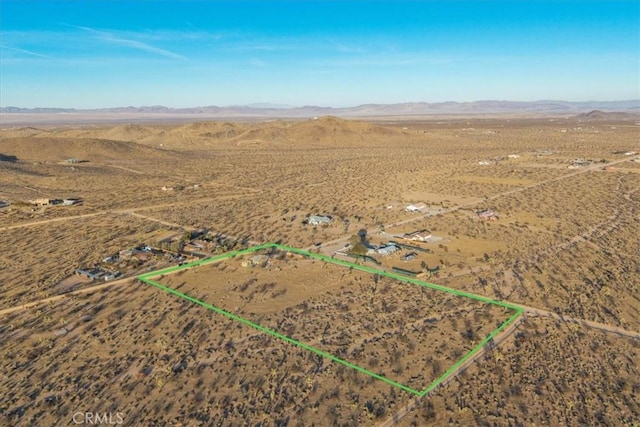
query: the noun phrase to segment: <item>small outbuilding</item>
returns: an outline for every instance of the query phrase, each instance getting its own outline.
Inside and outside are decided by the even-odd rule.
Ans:
[[[427,208],[426,204],[422,203],[418,203],[416,204],[411,204],[406,206],[405,209],[408,212],[420,212]]]
[[[404,261],[410,261],[416,258],[417,257],[417,253],[415,252],[410,252],[403,256],[402,259]]]
[[[332,217],[328,216],[317,215],[313,215],[307,218],[307,223],[310,225],[314,225],[327,224],[331,222],[332,221]]]
[[[492,221],[494,221],[498,219],[498,214],[494,211],[490,209],[487,209],[476,212],[476,213],[479,219],[484,219]]]
[[[582,158],[577,158],[572,161],[572,166],[575,168],[582,167],[586,167],[591,165],[591,162]]]

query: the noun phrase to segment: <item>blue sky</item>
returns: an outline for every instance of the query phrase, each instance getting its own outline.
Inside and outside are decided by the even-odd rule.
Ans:
[[[640,98],[640,1],[507,1],[338,1],[166,1],[84,0],[68,1],[0,0],[0,105],[25,107],[48,106],[85,108],[151,105],[178,107],[264,103],[295,105],[349,106],[370,103],[465,101],[490,99],[530,101],[543,99],[584,100],[619,100]]]

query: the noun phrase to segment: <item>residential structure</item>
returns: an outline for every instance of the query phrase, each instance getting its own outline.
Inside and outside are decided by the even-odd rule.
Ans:
[[[426,230],[418,230],[420,231],[416,231],[409,233],[404,233],[403,238],[408,240],[424,242],[429,240],[432,236],[431,232]]]
[[[401,249],[400,248],[400,247],[393,243],[388,243],[383,245],[382,245],[375,249],[373,249],[373,252],[380,255],[385,256],[391,255],[392,254]]]
[[[77,198],[59,199],[54,199],[42,198],[40,199],[36,199],[31,201],[31,205],[32,204],[37,207],[61,205],[66,206],[78,204],[82,202],[82,200]]]
[[[577,158],[573,160],[572,163],[573,168],[584,167],[588,166],[592,163],[589,161],[581,158]]]
[[[329,216],[313,215],[309,217],[308,216],[307,223],[310,225],[314,225],[327,224],[331,222],[333,218]]]
[[[407,206],[406,206],[405,210],[409,212],[420,212],[428,207],[426,205],[425,203],[418,203],[416,204],[411,204]]]
[[[496,212],[490,209],[487,209],[476,212],[478,218],[493,221],[498,219],[498,216]]]
[[[75,274],[89,278],[93,280],[102,280],[107,281],[112,280],[120,276],[121,272],[108,270],[100,267],[95,267],[88,269],[77,269]]]

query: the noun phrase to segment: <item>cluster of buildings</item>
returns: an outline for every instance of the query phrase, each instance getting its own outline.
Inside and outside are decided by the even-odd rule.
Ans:
[[[54,206],[58,205],[65,206],[76,205],[82,203],[82,199],[76,198],[58,199],[40,198],[42,199],[37,199],[30,201],[31,204],[37,207]]]
[[[139,264],[145,263],[153,259],[158,255],[164,255],[165,251],[153,248],[147,245],[143,244],[130,249],[122,250],[117,254],[111,256],[104,259],[103,262],[117,263],[122,261],[127,262],[135,262]]]
[[[342,249],[335,252],[337,254],[361,258],[381,266],[381,263],[373,256],[380,256],[384,257],[396,254],[401,256],[399,257],[402,262],[409,262],[414,260],[419,256],[418,252],[430,252],[429,249],[424,248],[394,241],[388,241],[377,246],[365,243],[367,250],[366,255],[355,255],[349,252],[349,244]],[[417,277],[421,274],[426,274],[426,272],[419,270],[415,271],[400,267],[394,266],[391,271],[405,275],[413,276]],[[401,254],[404,249],[406,252]]]
[[[123,274],[118,271],[107,269],[103,267],[97,265],[89,268],[76,269],[75,273],[80,276],[99,281],[101,280],[106,281],[112,280],[119,277]]]
[[[157,247],[142,243],[136,246],[116,252],[90,267],[82,267],[75,270],[76,275],[95,281],[108,281],[127,276],[143,269],[158,268],[176,263],[180,265],[191,260],[204,258],[209,255],[199,251],[206,250],[210,252],[215,248],[224,247],[228,251],[236,245],[236,241],[224,235],[209,235],[207,229],[185,232],[180,238],[180,234],[173,234],[169,237],[159,241]],[[249,261],[254,266],[265,266],[269,258],[264,259],[257,255]]]
[[[186,261],[186,258],[180,255],[172,254],[145,244],[141,244],[132,248],[123,250],[102,259],[102,262],[91,267],[85,267],[76,269],[75,273],[80,276],[85,277],[92,280],[107,281],[122,277],[151,262],[157,261],[157,256],[165,256],[168,261],[181,263]]]

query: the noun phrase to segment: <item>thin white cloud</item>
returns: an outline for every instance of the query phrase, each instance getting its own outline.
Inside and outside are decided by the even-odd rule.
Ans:
[[[96,35],[99,40],[109,43],[123,46],[138,50],[155,54],[172,59],[186,59],[186,57],[171,51],[153,46],[140,41],[117,36],[109,32],[97,30],[89,27],[64,24],[70,27],[82,30]]]
[[[113,43],[156,54],[162,56],[173,59],[187,59],[183,56],[165,49],[155,47],[139,41],[119,38],[111,36],[105,36],[100,38],[102,40]]]
[[[234,37],[234,33],[221,31],[217,32],[194,30],[157,30],[131,31],[110,31],[111,34],[116,34],[119,38],[132,39],[145,42],[160,42],[171,41],[169,42],[184,41],[213,42],[218,42],[225,39]]]
[[[47,59],[55,59],[53,57],[35,52],[29,50],[18,48],[8,46],[4,45],[0,45],[0,49],[5,49],[17,52],[36,57]]]

